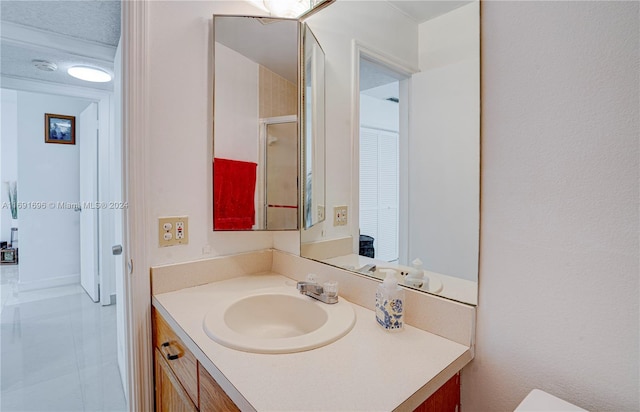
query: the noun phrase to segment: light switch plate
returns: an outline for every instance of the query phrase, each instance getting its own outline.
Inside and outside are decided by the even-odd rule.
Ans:
[[[334,226],[346,226],[348,222],[348,207],[346,206],[337,206],[335,207],[334,208]]]
[[[162,217],[158,218],[158,238],[159,246],[162,247],[188,244],[188,216],[180,216],[178,217]]]

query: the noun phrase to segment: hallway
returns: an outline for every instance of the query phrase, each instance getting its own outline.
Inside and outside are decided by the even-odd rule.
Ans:
[[[1,323],[0,340],[0,383],[1,389],[0,408],[3,412],[22,411],[125,411],[126,407],[117,361],[116,348],[116,305],[104,306],[93,302],[79,285],[16,293],[17,266],[0,266]]]

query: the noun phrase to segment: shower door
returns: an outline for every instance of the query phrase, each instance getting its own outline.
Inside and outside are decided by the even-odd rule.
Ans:
[[[296,116],[284,116],[273,118],[265,119],[263,125],[264,145],[264,209],[265,228],[271,230],[286,230],[297,229],[298,225],[298,143],[298,126]]]

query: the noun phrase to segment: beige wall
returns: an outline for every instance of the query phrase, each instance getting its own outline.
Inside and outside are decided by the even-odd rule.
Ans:
[[[265,118],[290,115],[297,115],[297,89],[296,85],[261,65],[259,67],[259,118]]]
[[[482,195],[480,277],[475,360],[462,371],[462,410],[467,411],[512,411],[532,388],[541,388],[591,411],[639,411],[639,247],[638,242],[639,138],[639,2],[495,2],[482,2]]]

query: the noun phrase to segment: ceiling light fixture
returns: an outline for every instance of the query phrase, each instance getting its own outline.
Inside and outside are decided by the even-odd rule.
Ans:
[[[336,0],[263,0],[263,5],[272,17],[297,18],[301,17],[304,15],[310,15],[309,11],[316,9],[318,10],[326,6]],[[249,0],[256,4],[256,0]],[[262,8],[259,4],[258,7]]]
[[[311,8],[310,1],[308,0],[264,0],[264,4],[273,17],[280,17],[295,18],[302,14]]]
[[[86,66],[72,66],[67,71],[69,75],[78,79],[91,82],[96,82],[101,83],[108,82],[112,80],[112,75],[103,70],[98,68]]]
[[[37,68],[40,70],[50,72],[54,71],[58,68],[56,64],[45,60],[32,60],[32,64]]]

